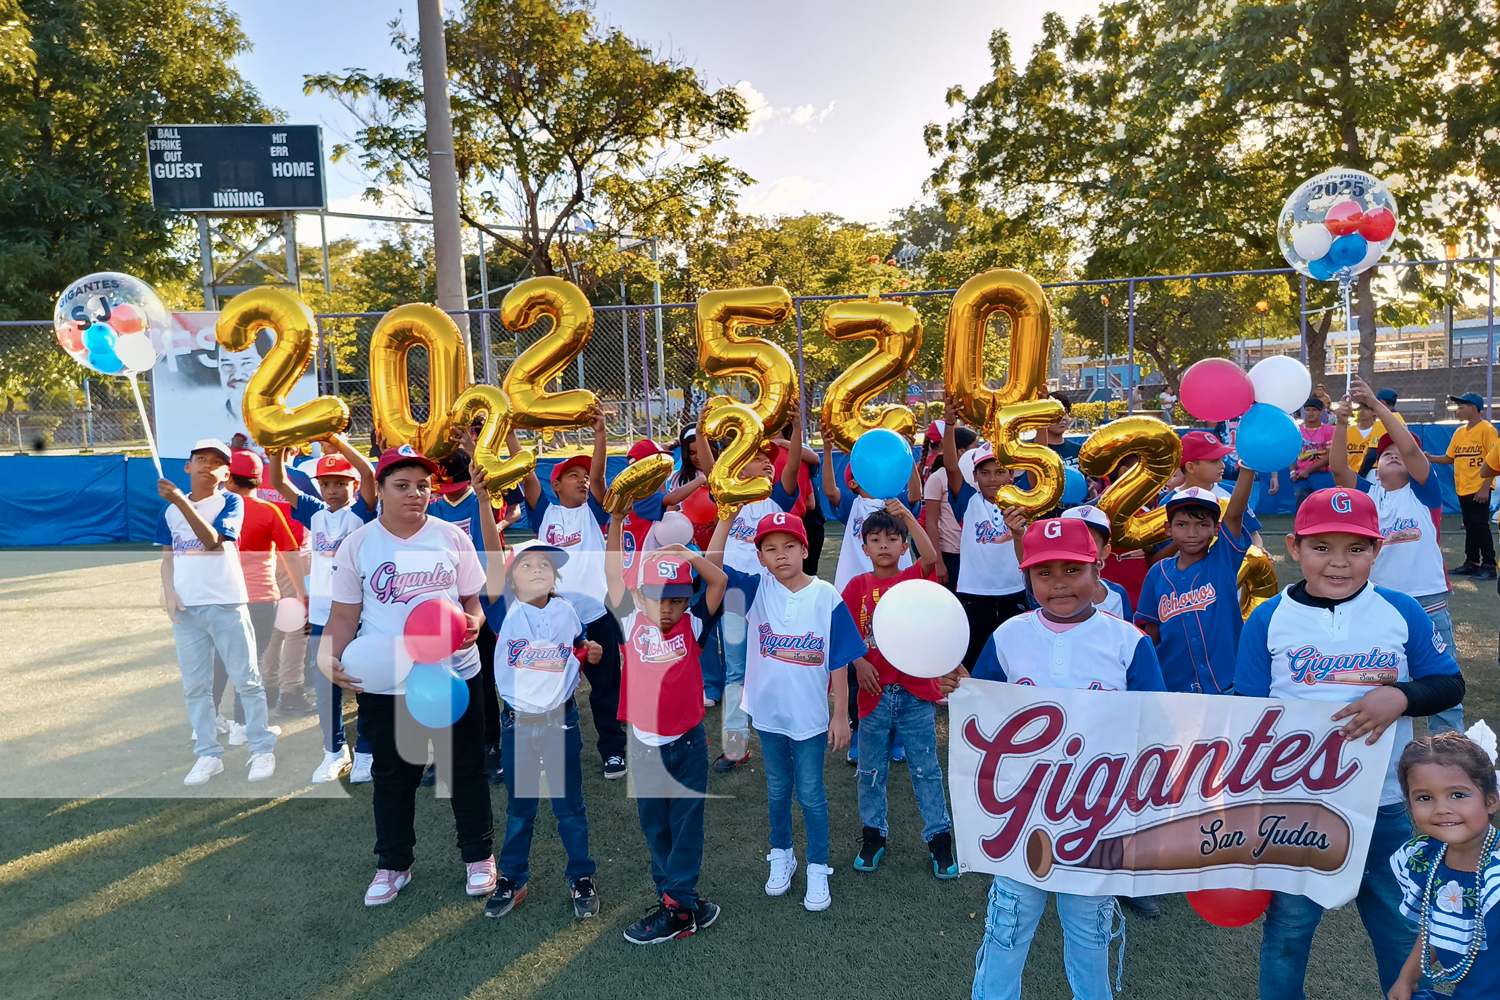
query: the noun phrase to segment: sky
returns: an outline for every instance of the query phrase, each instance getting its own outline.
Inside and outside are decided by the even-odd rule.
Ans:
[[[954,84],[971,91],[989,75],[988,38],[996,27],[1010,32],[1014,59],[1024,63],[1039,36],[1042,13],[1055,10],[1071,23],[1098,8],[1095,0],[1045,0],[1038,4],[945,0],[898,3],[893,0],[695,0],[598,0],[599,19],[694,66],[710,87],[737,86],[752,111],[752,128],[713,147],[759,182],[742,194],[741,208],[757,214],[832,212],[854,220],[877,223],[922,197],[922,184],[933,167],[922,141],[923,126],[951,118],[944,96]],[[389,45],[388,22],[398,17],[415,32],[416,0],[229,0],[255,48],[238,59],[239,68],[289,123],[324,125],[325,148],[353,136],[353,119],[332,98],[302,94],[303,75],[359,67],[372,71],[401,72],[403,60]],[[386,213],[359,199],[367,181],[353,164],[331,164],[327,184],[332,210]],[[366,226],[330,220],[330,235],[369,235]]]

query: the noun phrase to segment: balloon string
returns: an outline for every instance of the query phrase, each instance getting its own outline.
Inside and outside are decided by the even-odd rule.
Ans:
[[[149,420],[147,416],[139,389],[136,373],[130,373],[129,377],[137,404],[151,455],[159,478],[164,478],[164,474]]]
[[[1352,383],[1352,369],[1354,364],[1355,350],[1355,341],[1351,335],[1354,331],[1351,302],[1351,281],[1346,277],[1341,283],[1345,316],[1345,323],[1346,341],[1348,353],[1346,357],[1346,396],[1351,391]]]

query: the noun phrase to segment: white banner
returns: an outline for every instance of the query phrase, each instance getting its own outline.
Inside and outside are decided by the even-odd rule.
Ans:
[[[1085,895],[1152,895],[1217,888],[1270,889],[1307,896],[1327,908],[1349,902],[1357,893],[1394,739],[1394,726],[1374,746],[1345,741],[1331,717],[1335,704],[1223,696],[1054,689],[966,679],[949,698],[949,778],[960,869],[1001,874],[1051,891]]]

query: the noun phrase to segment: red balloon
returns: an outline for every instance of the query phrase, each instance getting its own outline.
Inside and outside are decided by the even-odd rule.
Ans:
[[[1334,237],[1352,234],[1359,230],[1364,217],[1362,210],[1357,202],[1351,200],[1334,205],[1327,213],[1324,220],[1324,225]]]
[[[1230,928],[1244,926],[1252,922],[1265,912],[1272,898],[1271,890],[1212,889],[1186,893],[1186,897],[1194,910],[1207,921],[1218,926]]]
[[[112,308],[109,323],[119,334],[128,334],[141,332],[145,329],[147,324],[145,314],[137,307],[129,303],[122,303]]]
[[[700,488],[688,496],[681,506],[682,511],[695,525],[706,525],[717,519],[717,507],[710,494],[706,488]]]
[[[82,331],[76,322],[67,321],[56,327],[56,334],[60,345],[67,351],[71,353],[82,353],[85,349],[82,338]]]
[[[1212,422],[1229,419],[1243,415],[1255,402],[1254,387],[1246,373],[1234,362],[1221,358],[1208,358],[1194,364],[1182,375],[1180,397],[1183,407],[1191,414],[1201,420]]]
[[[421,602],[409,612],[403,629],[405,648],[415,663],[434,664],[452,655],[462,646],[468,626],[467,616],[449,600],[439,598]]]
[[[1391,237],[1396,227],[1396,218],[1390,210],[1385,208],[1378,208],[1364,215],[1358,229],[1359,234],[1371,242],[1381,242]]]

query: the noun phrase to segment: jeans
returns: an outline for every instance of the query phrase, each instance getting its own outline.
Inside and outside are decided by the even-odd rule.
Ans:
[[[623,758],[627,752],[625,731],[618,717],[621,676],[620,647],[624,639],[619,623],[612,614],[607,614],[585,625],[585,637],[602,645],[603,652],[600,662],[595,665],[584,661],[581,670],[590,683],[589,702],[597,734],[597,748],[602,761],[615,756]]]
[[[828,806],[824,781],[824,763],[827,746],[827,734],[818,734],[805,740],[795,740],[783,735],[758,730],[768,791],[770,826],[769,842],[773,849],[792,848],[792,800],[794,791],[802,810],[807,840],[806,860],[812,864],[827,864],[829,850]]]
[[[938,759],[934,704],[917,697],[897,683],[885,687],[879,702],[862,721],[857,778],[858,809],[863,826],[877,828],[883,837],[888,834],[887,780],[890,767],[890,750],[893,736],[899,738],[906,748],[908,770],[919,811],[924,821],[923,840],[929,841],[938,834],[951,831],[952,825],[945,801],[942,770]]]
[[[581,759],[582,740],[577,705],[572,699],[549,715],[517,714],[507,705],[502,708],[502,756],[506,763],[504,779],[508,791],[506,832],[499,858],[500,874],[520,887],[529,880],[529,855],[538,811],[541,773],[547,774],[552,810],[557,821],[559,836],[568,858],[565,874],[569,882],[595,874],[595,864],[589,855],[587,814],[583,798]]]
[[[725,666],[722,653],[721,625],[716,622],[714,626],[704,638],[700,649],[700,663],[703,672],[706,698],[719,702],[723,697],[725,682]]]
[[[419,724],[407,711],[404,696],[358,693],[360,719],[372,746],[373,807],[379,868],[405,872],[411,867],[414,855],[416,793],[426,765],[429,740],[434,748],[438,776],[450,790],[458,847],[465,864],[486,860],[492,854],[493,826],[489,783],[484,768],[479,678],[468,679],[469,703],[464,713],[450,728],[434,730]]]
[[[1480,503],[1475,500],[1475,493],[1466,496],[1460,495],[1458,499],[1465,533],[1465,562],[1470,565],[1496,566],[1495,548],[1490,525],[1488,502]]]
[[[317,652],[325,626],[314,624],[310,626],[309,640],[307,646],[307,673],[311,675],[316,695],[317,709],[322,733],[324,750],[336,753],[346,745],[343,711],[344,689],[335,685],[317,669],[316,662]],[[371,747],[366,735],[363,715],[356,714],[357,736],[354,748],[355,753],[371,753]]]
[[[704,845],[704,815],[708,770],[707,740],[704,724],[700,723],[678,739],[661,746],[649,746],[630,735],[631,771],[641,827],[650,853],[652,878],[658,895],[668,895],[681,906],[694,906],[699,898],[697,892]]]
[[[1463,706],[1462,703],[1428,718],[1429,735],[1450,731],[1461,733],[1465,731],[1463,719]],[[1446,606],[1439,610],[1429,612],[1429,616],[1433,622],[1435,628],[1450,650],[1456,651],[1450,610]]]
[[[721,649],[724,662],[724,682],[722,703],[724,738],[727,744],[731,733],[747,739],[750,726],[749,718],[741,705],[746,666],[748,634],[748,624],[744,615],[726,611],[721,618]]]
[[[1018,1000],[1021,994],[1021,978],[1034,934],[1046,905],[1048,892],[997,874],[990,888],[983,941],[977,954],[971,1000]],[[1056,902],[1064,937],[1063,964],[1074,1000],[1113,1000],[1109,979],[1109,944],[1115,935],[1122,939],[1120,964],[1123,969],[1124,916],[1118,933],[1113,930],[1118,907],[1111,896],[1086,896],[1056,893]]]
[[[249,616],[243,604],[212,604],[190,606],[176,612],[173,633],[182,679],[186,709],[196,736],[195,755],[221,757],[224,751],[218,741],[215,725],[216,711],[212,696],[215,654],[221,658],[236,692],[244,703],[249,750],[253,754],[273,751],[277,738],[267,729],[268,709],[258,667],[252,657],[253,637]]]
[[[1404,803],[1396,803],[1378,808],[1356,906],[1372,942],[1383,996],[1390,990],[1412,948],[1417,934],[1415,926],[1399,913],[1402,894],[1390,865],[1391,855],[1413,835]],[[1261,1000],[1305,1000],[1304,983],[1313,937],[1322,917],[1323,908],[1306,897],[1274,892],[1265,917],[1261,950],[1259,993]],[[1432,984],[1424,978],[1422,988]]]
[[[250,603],[246,605],[254,638],[255,660],[257,665],[262,664],[273,635],[276,610],[276,601]],[[216,656],[214,666],[213,699],[216,715],[229,681],[229,676],[221,656]],[[262,686],[266,693],[268,706],[275,704],[280,692],[262,670]],[[236,691],[234,702],[233,721],[242,724],[247,723],[241,695]]]

